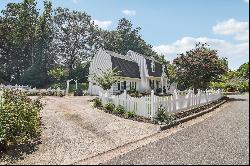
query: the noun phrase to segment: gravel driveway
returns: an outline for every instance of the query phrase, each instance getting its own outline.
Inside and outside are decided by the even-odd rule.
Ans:
[[[209,165],[207,164],[216,165],[236,165],[249,164],[249,94],[244,96],[231,96],[229,97],[237,99],[225,105],[224,109],[200,123],[195,124],[174,134],[140,148],[139,148],[124,155],[116,158],[106,163],[112,165],[116,164],[129,165],[131,164],[136,165],[152,164],[171,165],[185,165],[189,164],[194,165]]]
[[[43,130],[41,138],[41,144],[37,147],[38,149],[28,155],[24,155],[24,160],[19,159],[16,164],[70,164],[97,154],[114,148],[139,139],[157,132],[158,127],[154,125],[146,123],[142,123],[130,120],[123,119],[110,114],[107,114],[101,111],[94,109],[90,104],[89,100],[94,97],[85,96],[83,97],[65,97],[61,98],[57,97],[46,97],[42,100],[47,103],[42,113]]]

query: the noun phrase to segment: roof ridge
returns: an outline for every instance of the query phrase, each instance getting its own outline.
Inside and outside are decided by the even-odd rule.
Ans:
[[[122,59],[133,62],[136,62],[134,60],[129,57],[125,55],[120,54],[112,51],[106,50],[104,50],[105,52],[111,56]]]
[[[160,62],[153,57],[150,57],[139,53],[131,50],[130,50],[126,53],[129,54],[127,53],[132,52],[139,55],[140,56],[144,57],[144,58],[149,60],[153,60],[153,61],[161,64],[161,62]]]

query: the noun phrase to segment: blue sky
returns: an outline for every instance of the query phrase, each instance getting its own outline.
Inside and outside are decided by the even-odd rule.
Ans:
[[[73,10],[86,11],[99,26],[105,29],[114,29],[117,25],[118,19],[124,17],[132,21],[133,25],[142,27],[141,33],[144,39],[150,44],[154,46],[154,50],[161,54],[164,54],[167,60],[171,60],[181,53],[193,47],[195,42],[205,42],[210,43],[211,47],[218,50],[220,56],[227,57],[229,61],[229,67],[232,69],[236,69],[243,63],[249,61],[249,4],[249,0],[51,0],[54,8],[59,6],[68,8]],[[1,0],[0,9],[4,9],[7,3],[12,2],[19,2],[22,0]],[[42,0],[38,0],[38,7],[42,9]]]

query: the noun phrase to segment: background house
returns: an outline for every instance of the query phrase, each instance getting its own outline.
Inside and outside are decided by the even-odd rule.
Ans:
[[[98,95],[99,91],[103,91],[103,89],[97,85],[93,78],[94,74],[100,76],[104,72],[111,69],[117,68],[120,72],[119,81],[112,86],[111,93],[118,93],[122,91],[127,90],[135,89],[140,92],[149,92],[152,90],[161,89],[159,88],[167,87],[167,76],[165,72],[165,66],[160,63],[152,58],[142,55],[132,51],[130,51],[125,55],[123,55],[109,51],[100,49],[94,57],[90,65],[89,72],[89,87],[88,92],[92,95]]]

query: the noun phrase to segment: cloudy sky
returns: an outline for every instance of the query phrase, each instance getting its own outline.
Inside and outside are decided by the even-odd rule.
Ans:
[[[142,29],[141,33],[144,39],[149,43],[154,46],[154,50],[161,54],[164,54],[167,60],[171,60],[181,53],[194,47],[194,45],[197,41],[210,43],[211,47],[218,50],[221,57],[227,57],[229,61],[229,67],[232,69],[236,69],[243,63],[249,61],[249,0],[51,0],[54,6],[54,8],[59,6],[81,11],[86,11],[98,25],[104,29],[113,30],[117,25],[118,19],[124,17],[132,21],[135,26],[140,26]],[[22,0],[1,0],[0,7],[1,11],[9,2],[19,2]],[[42,0],[38,0],[39,8],[42,8]]]

